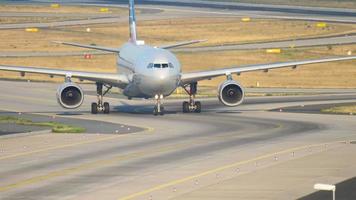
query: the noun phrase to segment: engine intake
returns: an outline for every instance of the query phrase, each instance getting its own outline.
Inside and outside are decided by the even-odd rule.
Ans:
[[[232,107],[240,105],[243,102],[244,98],[244,91],[243,87],[233,80],[229,80],[224,82],[219,86],[219,91],[218,89],[219,94],[218,95],[220,102],[227,106]]]
[[[69,109],[74,109],[80,107],[84,100],[84,97],[82,89],[76,84],[71,82],[67,82],[69,83],[65,83],[60,86],[59,87],[57,91],[57,100],[60,105],[64,108]]]

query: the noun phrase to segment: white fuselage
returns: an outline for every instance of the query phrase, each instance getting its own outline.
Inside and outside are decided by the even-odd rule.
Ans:
[[[119,73],[124,74],[128,77],[129,83],[124,90],[124,95],[125,95],[131,98],[151,98],[157,95],[169,96],[180,84],[181,72],[181,67],[177,58],[170,52],[166,50],[145,45],[138,45],[128,42],[122,46],[118,55],[117,64]]]

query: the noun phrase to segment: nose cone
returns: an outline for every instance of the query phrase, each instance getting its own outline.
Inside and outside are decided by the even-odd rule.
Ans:
[[[165,81],[165,80],[169,79],[170,75],[169,70],[159,70],[161,71],[157,71],[155,74],[155,76],[158,78],[156,79],[160,81],[159,82]]]
[[[170,90],[167,88],[171,88],[174,84],[175,85],[176,78],[172,73],[171,75],[169,70],[161,70],[156,72],[155,72],[154,76],[153,87],[158,89],[162,91],[166,90]]]
[[[178,76],[174,74],[170,74],[169,72],[165,72],[164,71],[160,72],[154,73],[154,76],[145,76],[142,80],[141,84],[140,84],[142,92],[149,96],[153,96],[157,94],[162,94],[166,96],[170,94],[176,89],[177,85]]]

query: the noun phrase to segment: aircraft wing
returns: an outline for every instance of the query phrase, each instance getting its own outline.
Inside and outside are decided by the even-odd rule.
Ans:
[[[16,72],[20,72],[22,76],[26,73],[47,74],[45,75],[56,76],[69,76],[73,78],[78,78],[82,80],[86,80],[104,83],[114,85],[120,86],[121,85],[127,85],[129,81],[127,76],[118,74],[110,73],[85,72],[81,71],[70,71],[57,69],[53,69],[34,67],[12,66],[0,65],[0,70],[7,71]]]
[[[242,67],[235,66],[227,68],[212,70],[207,71],[193,72],[183,73],[181,78],[182,82],[181,84],[184,85],[190,83],[197,82],[197,81],[209,79],[220,76],[232,74],[238,74],[246,72],[262,70],[266,70],[279,68],[290,67],[296,67],[300,65],[304,65],[329,62],[340,61],[351,60],[356,59],[356,56],[349,56],[347,57],[339,57],[331,58],[319,59],[300,61],[284,62],[278,63],[262,64],[256,65],[240,66]]]
[[[165,49],[170,49],[183,46],[194,44],[204,42],[208,40],[193,40],[191,41],[185,41],[174,44],[165,45],[161,46],[158,46],[158,48]]]
[[[83,48],[98,50],[103,51],[115,53],[119,53],[120,51],[120,49],[116,48],[105,47],[93,45],[87,45],[76,43],[66,42],[56,41],[52,41],[55,43],[69,46],[73,46]]]

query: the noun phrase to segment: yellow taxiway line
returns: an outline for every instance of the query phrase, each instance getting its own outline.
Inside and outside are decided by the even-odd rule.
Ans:
[[[264,159],[272,157],[276,155],[288,153],[309,148],[318,147],[333,144],[342,143],[346,143],[346,141],[338,141],[336,142],[324,143],[322,144],[308,145],[297,147],[295,147],[284,150],[277,152],[271,153],[250,159],[233,163],[231,164],[225,165],[217,168],[202,172],[201,173],[175,180],[150,188],[144,190],[121,198],[118,199],[120,200],[131,200],[138,197],[157,191],[183,183],[189,181],[208,175],[213,174],[242,165],[258,161]]]

